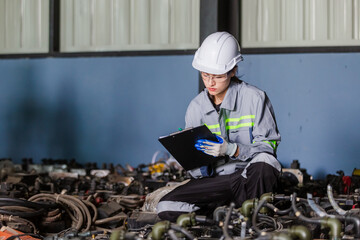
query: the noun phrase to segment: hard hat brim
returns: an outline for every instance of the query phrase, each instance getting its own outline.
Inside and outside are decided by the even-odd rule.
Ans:
[[[195,56],[199,53],[197,52],[196,51],[194,59],[192,62],[192,66],[199,71],[204,72],[211,74],[224,74],[232,70],[237,64],[239,62],[243,60],[243,58],[241,54],[239,54],[228,63],[223,65],[209,66],[208,62],[204,62],[200,59]]]

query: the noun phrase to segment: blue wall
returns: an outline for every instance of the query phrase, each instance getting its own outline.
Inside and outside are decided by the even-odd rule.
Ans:
[[[188,104],[198,91],[198,73],[191,68],[192,56],[165,56],[159,57],[86,58],[56,59],[0,60],[0,88],[3,92],[0,96],[0,157],[11,157],[16,162],[20,162],[22,158],[32,158],[39,162],[43,158],[76,158],[78,162],[118,163],[136,166],[140,163],[150,163],[155,150],[164,150],[157,140],[158,136],[167,134],[184,126],[184,115]]]
[[[150,57],[63,58],[0,60],[0,87],[2,91],[0,95],[0,157],[10,157],[16,162],[30,157],[39,162],[43,158],[76,158],[79,162],[116,163],[136,165],[142,163],[149,163],[156,150],[164,150],[157,141],[157,137],[176,130],[184,125],[184,115],[188,103],[198,92],[198,74],[191,66],[192,56],[154,56]],[[359,138],[360,102],[356,98],[360,89],[360,53],[329,53],[327,54],[286,54],[246,55],[245,60],[239,67],[239,74],[243,75],[242,79],[266,91],[273,104],[282,138],[278,151],[278,157],[284,167],[289,167],[292,160],[297,159],[308,172],[318,178],[324,177],[327,173],[335,174],[337,170],[344,170],[348,176],[354,168],[360,168],[358,158],[360,154]]]
[[[328,53],[326,54],[289,54],[255,55],[247,56],[241,70],[245,74],[243,79],[265,90],[268,94],[274,107],[280,132],[282,136],[282,140],[278,150],[278,158],[285,167],[289,167],[293,159],[299,159],[302,168],[306,168],[308,173],[312,174],[316,178],[323,178],[327,173],[336,174],[337,170],[342,170],[350,176],[354,168],[360,168],[359,158],[360,154],[360,102],[358,98],[360,91],[360,53]]]

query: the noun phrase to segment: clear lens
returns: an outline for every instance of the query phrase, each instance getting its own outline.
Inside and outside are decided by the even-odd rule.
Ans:
[[[218,83],[226,81],[227,78],[227,74],[217,75],[210,74],[202,72],[201,75],[204,80],[208,81],[212,80]]]

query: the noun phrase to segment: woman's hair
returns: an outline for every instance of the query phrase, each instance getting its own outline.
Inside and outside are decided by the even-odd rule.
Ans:
[[[231,81],[234,82],[241,83],[242,81],[237,77],[235,76],[231,78]]]
[[[235,71],[235,73],[233,77],[232,76],[231,81],[239,83],[243,82],[237,77],[237,65],[235,65],[234,68],[227,73],[228,74],[233,71]]]

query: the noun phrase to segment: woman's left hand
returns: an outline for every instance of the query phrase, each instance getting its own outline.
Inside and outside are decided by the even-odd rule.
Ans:
[[[213,141],[205,139],[200,139],[196,141],[195,147],[196,149],[214,157],[218,157],[227,155],[232,156],[234,155],[237,149],[237,145],[234,143],[228,143],[223,137],[215,135],[218,141],[218,142]]]

